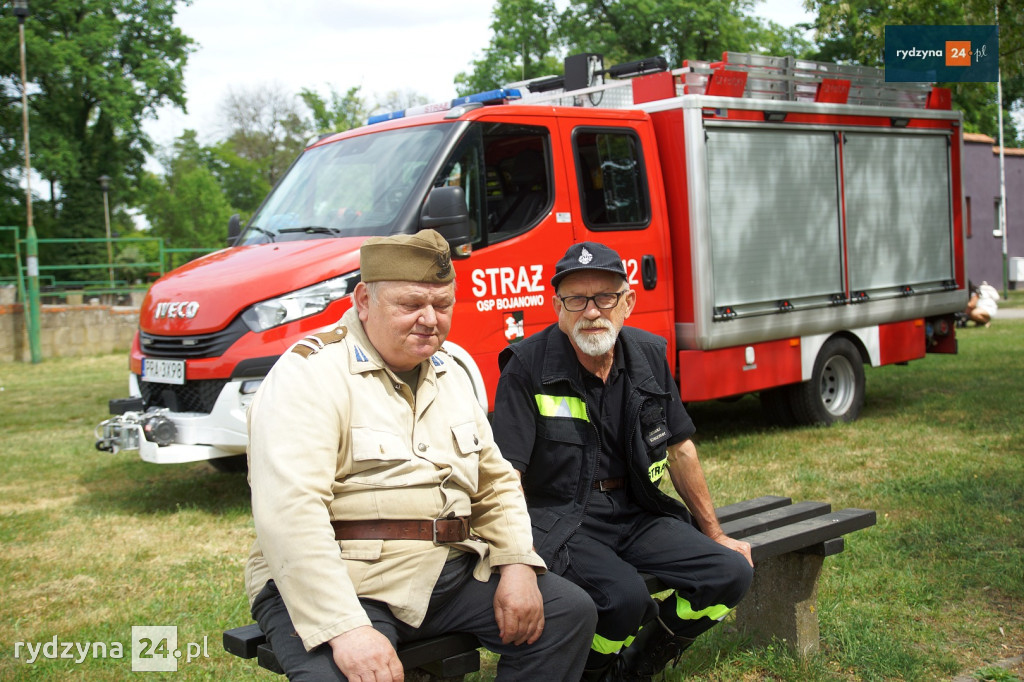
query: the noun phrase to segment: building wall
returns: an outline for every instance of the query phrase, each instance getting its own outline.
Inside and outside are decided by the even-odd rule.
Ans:
[[[138,325],[138,308],[100,305],[42,305],[40,309],[40,350],[43,359],[60,357],[93,355],[116,352],[127,352]],[[18,361],[31,362],[31,354],[24,308],[21,304],[0,304],[0,362]]]
[[[998,225],[998,201],[1000,194],[1000,176],[998,148],[992,137],[976,134],[964,134],[964,153],[963,183],[968,224],[965,223],[968,277],[976,284],[986,281],[1001,290],[1003,279],[1002,239],[993,237],[993,231]],[[1004,152],[1007,237],[1007,258],[1024,257],[1024,150],[1006,148]],[[1012,287],[1014,274],[1011,270],[1010,277]],[[1023,282],[1016,288],[1024,288]]]

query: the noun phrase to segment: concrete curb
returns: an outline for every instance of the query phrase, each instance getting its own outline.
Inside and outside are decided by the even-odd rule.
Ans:
[[[997,662],[978,666],[978,669],[995,667],[1009,670],[1024,665],[1024,656],[1019,656]],[[976,678],[973,673],[963,674],[954,678],[951,682],[977,682],[978,678]]]

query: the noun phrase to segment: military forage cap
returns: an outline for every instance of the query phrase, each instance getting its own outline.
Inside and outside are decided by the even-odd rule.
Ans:
[[[402,234],[383,237],[371,237],[362,244],[360,252],[360,269],[362,282],[387,281],[405,281],[431,283],[449,283],[455,278],[448,244],[437,231],[429,229],[413,234]]]

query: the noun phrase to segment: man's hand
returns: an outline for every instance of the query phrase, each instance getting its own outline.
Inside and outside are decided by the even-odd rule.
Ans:
[[[361,626],[329,640],[335,663],[350,682],[402,682],[404,678],[404,670],[395,650],[387,638],[371,626]]]
[[[744,541],[733,539],[723,533],[711,538],[723,546],[738,552],[742,554],[753,568],[753,564],[751,554],[751,547],[749,543]]]
[[[511,564],[498,567],[501,575],[494,599],[493,606],[501,640],[504,644],[512,643],[516,645],[534,643],[540,636],[544,627],[543,599],[537,586],[536,574],[532,567],[522,564]]]

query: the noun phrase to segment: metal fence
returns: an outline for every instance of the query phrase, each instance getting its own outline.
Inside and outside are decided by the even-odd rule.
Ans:
[[[107,251],[111,262],[85,263],[38,263],[38,279],[41,297],[44,303],[77,303],[95,299],[114,304],[130,301],[134,293],[145,293],[151,283],[169,271],[201,255],[212,252],[217,249],[173,248],[166,246],[163,237],[115,237],[108,240],[111,248]],[[17,301],[26,302],[26,268],[27,238],[21,237],[21,228],[17,226],[0,226],[0,264],[13,261],[13,267],[3,269],[10,274],[0,274],[0,286],[14,284],[17,288]],[[107,244],[106,238],[37,238],[36,244],[56,247],[96,243]]]

